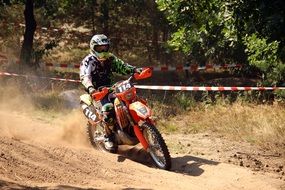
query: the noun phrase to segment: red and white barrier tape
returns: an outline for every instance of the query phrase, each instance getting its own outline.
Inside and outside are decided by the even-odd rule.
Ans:
[[[271,90],[285,90],[285,87],[207,87],[187,86],[159,86],[141,85],[135,85],[135,87],[139,89],[158,90],[187,91],[247,91],[256,90],[260,91]],[[54,80],[60,81],[73,82],[80,83],[80,80],[68,79],[57,78],[53,77],[49,77],[33,76],[16,74],[14,73],[0,72],[0,76],[16,76],[25,77],[40,78]]]
[[[59,64],[49,63],[45,63],[45,66],[48,67],[53,67],[68,68],[73,68],[78,69],[80,66],[80,64]]]
[[[182,71],[186,70],[193,71],[205,70],[214,69],[220,69],[237,68],[241,68],[241,65],[237,64],[216,65],[212,65],[208,64],[204,66],[193,65],[189,66],[179,66],[173,67],[169,66],[153,67],[148,67],[150,68],[154,71]],[[80,64],[59,64],[49,63],[45,63],[45,66],[49,67],[53,67],[70,68],[76,68],[76,69],[80,67]]]
[[[187,71],[185,70],[192,71],[206,70],[215,69],[224,69],[235,68],[239,68],[243,67],[239,64],[232,64],[218,65],[214,65],[206,64],[205,66],[201,66],[194,64],[193,65],[187,66],[181,66],[183,65],[173,67],[171,66],[150,67],[153,71]],[[44,63],[40,65],[50,68],[51,67],[65,68],[78,69],[80,66],[80,64],[66,64],[48,63]],[[0,52],[0,63],[4,64],[9,62],[7,55],[4,54]],[[19,62],[18,58],[15,62]]]
[[[185,70],[194,71],[204,70],[215,69],[220,69],[237,68],[241,68],[241,65],[239,64],[234,64],[218,65],[214,65],[206,64],[205,66],[201,66],[194,64],[190,66],[182,66],[182,65],[174,67],[169,66],[153,67],[148,67],[156,71],[181,71]]]
[[[16,76],[21,77],[36,78],[40,78],[54,80],[60,81],[73,82],[80,83],[80,80],[68,79],[66,79],[51,77],[35,76],[27,75],[16,74],[14,73],[0,72],[0,77],[1,75],[4,76]]]
[[[9,58],[9,56],[7,54],[0,52],[0,65],[2,65],[10,63],[17,63],[18,64],[19,63],[19,59],[15,59],[11,58],[13,59]]]
[[[8,59],[6,55],[0,52],[0,65],[3,64],[7,63],[8,61]]]
[[[212,87],[208,86],[204,87],[190,86],[158,86],[140,85],[135,85],[135,87],[140,89],[159,90],[163,90],[182,91],[244,91],[257,90],[261,91],[268,90],[285,90],[285,87]]]
[[[0,52],[0,58],[3,59],[8,59],[6,55]]]

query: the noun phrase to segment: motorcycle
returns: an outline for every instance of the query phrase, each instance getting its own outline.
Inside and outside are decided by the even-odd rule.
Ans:
[[[154,121],[151,119],[152,115],[152,111],[147,105],[147,101],[137,95],[136,89],[132,80],[139,80],[151,77],[153,71],[149,68],[145,68],[141,73],[134,73],[126,80],[120,81],[109,87],[103,87],[99,89],[99,91],[92,95],[93,101],[95,108],[96,115],[90,115],[87,126],[87,132],[92,145],[102,151],[106,151],[104,144],[104,136],[107,130],[111,130],[114,135],[114,142],[118,145],[136,145],[140,143],[145,151],[148,153],[158,168],[168,170],[171,168],[171,159],[169,151],[163,138],[159,131],[156,127]],[[113,106],[115,106],[113,110],[115,118],[112,125],[108,125],[103,121],[104,117],[100,105],[98,101],[102,100],[105,96],[111,93],[115,97]],[[116,147],[111,153],[116,153],[118,149]],[[90,99],[88,103],[85,97],[85,102],[90,105]],[[84,101],[84,98],[80,99]]]

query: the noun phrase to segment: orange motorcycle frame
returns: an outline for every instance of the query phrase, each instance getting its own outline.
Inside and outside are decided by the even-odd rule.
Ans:
[[[140,128],[138,125],[139,122],[143,122],[147,120],[151,117],[151,111],[144,103],[147,101],[137,101],[138,99],[136,95],[136,91],[135,87],[133,87],[128,90],[124,92],[121,93],[117,93],[116,96],[117,98],[125,103],[129,111],[131,117],[133,121],[131,121],[134,129],[135,134],[138,139],[146,151],[149,146],[145,138],[144,137]],[[122,113],[116,113],[117,119],[119,123],[119,124],[123,125],[122,122],[124,120],[123,115]],[[115,108],[116,111],[119,111],[119,109],[116,109],[116,106]]]
[[[133,126],[135,134],[138,139],[146,151],[148,149],[149,145],[144,137],[140,127],[139,125],[140,123],[144,123],[146,121],[153,123],[151,119],[150,118],[152,113],[150,109],[150,108],[147,107],[146,102],[145,100],[138,98],[136,93],[136,89],[133,85],[132,87],[128,89],[123,92],[117,93],[115,93],[117,99],[120,101],[124,102],[126,106],[127,107],[131,117],[130,121]],[[138,80],[144,79],[149,77],[152,75],[152,71],[150,68],[146,68],[140,73],[135,73],[134,76],[135,79]],[[109,89],[105,87],[99,92],[92,94],[92,98],[98,101],[102,99],[108,94],[109,90]],[[122,128],[122,123],[119,122],[123,121],[127,118],[122,118],[126,113],[124,114],[121,109],[119,110],[115,107],[115,111],[119,111],[121,112],[116,113],[117,119]]]

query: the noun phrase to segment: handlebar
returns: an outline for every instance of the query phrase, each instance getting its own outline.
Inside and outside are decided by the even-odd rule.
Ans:
[[[98,101],[104,98],[109,92],[113,92],[114,91],[114,87],[116,84],[112,85],[114,86],[109,87],[103,86],[98,88],[99,91],[92,94],[92,98],[97,101]],[[146,68],[140,73],[134,73],[126,80],[128,81],[133,80],[131,79],[135,78],[135,80],[139,80],[143,79],[148,78],[152,75],[152,70],[150,68]]]

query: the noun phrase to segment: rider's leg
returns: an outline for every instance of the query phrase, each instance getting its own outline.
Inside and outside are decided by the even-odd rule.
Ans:
[[[113,126],[114,128],[114,122],[115,116],[114,107],[108,95],[101,100],[102,110],[103,119],[105,123],[105,142],[104,140],[105,148],[108,150],[113,150],[116,146],[116,144],[114,142],[114,134],[111,129]]]
[[[92,99],[90,95],[89,94],[85,94],[80,97],[80,100],[81,98],[80,104],[83,110],[84,115],[89,119],[95,122],[98,121],[98,117],[96,114],[96,109],[100,109],[101,109],[105,126],[104,124],[105,132],[105,138],[104,142],[106,150],[113,150],[116,146],[114,143],[114,135],[111,129],[112,126],[113,128],[113,124],[114,114],[113,105],[110,100],[107,96],[100,101],[101,106],[96,102],[92,103]],[[96,103],[96,108],[94,106]]]

